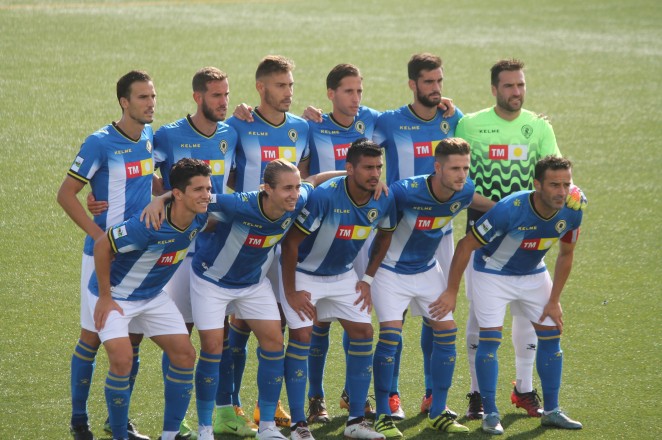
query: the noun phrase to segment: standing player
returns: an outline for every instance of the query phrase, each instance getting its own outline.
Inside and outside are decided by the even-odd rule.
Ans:
[[[127,424],[131,394],[129,382],[133,354],[128,332],[130,323],[137,324],[168,356],[171,361],[168,372],[164,375],[165,399],[162,440],[187,439],[178,432],[188,406],[193,385],[193,368],[195,360],[195,350],[191,344],[183,318],[173,301],[162,289],[186,255],[188,247],[199,232],[206,226],[211,187],[209,166],[199,160],[183,159],[174,166],[169,176],[173,188],[172,201],[166,205],[166,221],[160,229],[149,228],[140,221],[140,213],[112,227],[97,239],[94,246],[95,273],[90,280],[87,293],[90,312],[94,314],[94,323],[108,355],[109,369],[106,380],[105,393],[113,439],[128,439]]]
[[[432,399],[428,421],[432,428],[444,432],[468,432],[468,428],[455,421],[456,415],[446,409],[447,394],[452,382],[456,355],[455,343],[457,328],[451,312],[438,319],[432,319],[428,308],[429,304],[435,301],[446,282],[446,277],[435,257],[435,253],[444,234],[443,229],[455,216],[470,205],[487,210],[495,203],[474,193],[474,183],[468,178],[470,154],[469,144],[458,138],[446,138],[435,147],[434,173],[400,180],[390,186],[390,191],[395,200],[398,222],[394,232],[379,230],[373,243],[370,262],[366,274],[375,277],[372,287],[374,305],[380,324],[380,331],[373,364],[375,396],[378,418],[374,428],[388,439],[402,438],[402,432],[393,424],[389,401],[396,349],[400,345],[404,311],[411,305],[412,314],[425,317],[433,330],[432,369]]]
[[[371,299],[368,278],[360,282],[351,265],[373,228],[392,229],[395,221],[392,199],[384,197],[374,201],[373,194],[379,182],[382,166],[381,151],[378,145],[366,139],[360,139],[352,143],[347,152],[346,166],[347,176],[330,180],[316,190],[282,245],[282,263],[283,289],[281,301],[289,329],[289,341],[286,352],[285,377],[289,402],[297,435],[292,439],[313,438],[308,430],[304,410],[305,390],[307,378],[307,365],[314,315],[321,322],[339,321],[349,336],[346,376],[350,387],[350,415],[343,435],[348,438],[385,438],[380,434],[374,432],[364,419],[364,405],[371,379],[372,351]]]
[[[463,113],[458,108],[452,116],[446,117],[438,106],[442,100],[443,70],[442,61],[439,57],[429,53],[414,54],[408,62],[408,84],[413,93],[414,103],[384,113],[378,118],[373,139],[385,150],[386,166],[386,180],[389,185],[398,180],[414,176],[432,173],[434,169],[434,149],[441,139],[454,136],[457,124]],[[421,331],[421,347],[423,351],[426,393],[420,410],[427,412],[431,400],[431,377],[429,360],[432,354],[433,338],[432,329],[424,318]],[[437,254],[437,258],[445,274],[453,253],[452,222],[446,226]],[[398,390],[399,362],[402,345],[400,342],[396,355],[396,362],[390,399],[390,405],[394,420],[399,420],[404,418]]]
[[[477,193],[496,201],[516,191],[533,189],[533,172],[536,161],[547,155],[561,156],[553,129],[547,120],[532,112],[522,108],[526,93],[524,63],[514,59],[503,59],[491,67],[491,90],[497,102],[494,106],[465,116],[459,122],[456,134],[468,141],[471,146],[471,177],[475,183]],[[515,352],[516,382],[511,395],[511,403],[526,410],[530,417],[540,417],[541,412],[539,396],[533,386],[533,370],[537,337],[527,317],[512,312],[512,340]],[[466,330],[467,357],[471,375],[471,389],[468,395],[469,405],[466,415],[468,419],[477,419],[483,416],[482,404],[476,377],[475,356],[478,343],[478,325],[474,311],[471,289],[471,267],[466,276],[467,295],[470,306]],[[467,231],[485,212],[470,208],[467,217]]]
[[[87,405],[97,351],[101,342],[87,303],[87,286],[94,268],[93,252],[94,240],[102,236],[107,227],[127,219],[144,208],[151,199],[153,171],[152,149],[153,133],[150,124],[153,120],[156,101],[156,93],[150,76],[144,71],[131,71],[117,81],[117,97],[122,110],[122,118],[100,129],[85,140],[58,192],[57,200],[67,214],[87,234],[83,251],[81,277],[81,333],[71,361],[71,381],[72,403],[71,432],[75,440],[94,440],[89,427]],[[91,186],[93,196],[99,200],[108,201],[107,210],[90,219],[76,196],[88,182]],[[139,345],[142,335],[132,335],[133,361],[129,383],[133,387],[139,364]],[[138,433],[132,423],[128,422],[129,435],[131,439],[148,439]]]
[[[307,139],[308,135],[308,125],[305,120],[289,113],[294,90],[293,70],[295,66],[291,60],[277,55],[270,55],[263,58],[257,68],[255,76],[257,90],[260,96],[260,105],[251,112],[251,116],[247,122],[232,116],[227,123],[237,130],[239,136],[234,167],[231,174],[229,186],[240,192],[257,191],[262,183],[265,168],[270,161],[277,159],[284,159],[298,166],[303,178],[309,175]],[[250,327],[240,319],[233,319],[230,325],[228,341],[229,346],[220,368],[233,375],[233,380],[223,379],[219,388],[218,405],[224,405],[231,403],[241,408],[239,393],[246,361],[246,347],[250,333]],[[279,426],[290,426],[290,417],[279,403],[276,415]],[[278,291],[278,263],[276,259],[268,274],[274,291]],[[254,418],[259,421],[259,411],[256,407]]]
[[[541,425],[570,429],[581,429],[581,423],[571,420],[559,409],[558,404],[563,358],[559,343],[563,325],[560,296],[571,270],[576,242],[583,213],[564,206],[572,184],[571,164],[569,160],[555,156],[547,156],[536,163],[534,173],[534,191],[520,191],[504,198],[473,224],[469,233],[459,242],[451,266],[447,289],[430,308],[433,317],[443,316],[454,309],[461,277],[473,252],[472,297],[474,310],[479,326],[479,341],[476,356],[476,371],[485,414],[482,424],[483,431],[493,434],[503,434],[495,398],[498,369],[497,351],[501,341],[504,316],[507,305],[529,319],[535,330],[538,340],[536,363],[543,391],[544,410]],[[560,248],[552,281],[542,258],[557,240]]]

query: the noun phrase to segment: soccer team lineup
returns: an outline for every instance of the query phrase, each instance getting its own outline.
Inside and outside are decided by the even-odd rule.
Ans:
[[[505,434],[497,401],[498,357],[506,312],[510,308],[515,359],[502,359],[516,366],[510,402],[548,429],[581,430],[582,425],[560,409],[559,396],[563,364],[561,295],[570,274],[586,201],[583,192],[573,184],[573,164],[562,155],[548,119],[523,107],[526,94],[525,63],[515,58],[496,60],[489,73],[494,105],[466,115],[442,94],[443,62],[433,53],[412,54],[407,67],[412,101],[393,110],[380,111],[361,105],[363,89],[360,69],[351,63],[332,66],[326,79],[329,114],[311,104],[300,118],[290,112],[294,90],[294,62],[280,55],[265,55],[254,73],[259,102],[255,107],[240,103],[229,116],[229,76],[216,67],[203,67],[191,78],[195,112],[153,130],[157,93],[149,73],[134,69],[117,80],[116,91],[122,116],[88,136],[82,143],[58,191],[56,199],[71,220],[86,233],[81,262],[80,334],[71,356],[71,434],[75,440],[94,440],[87,409],[96,356],[102,345],[109,359],[104,389],[107,412],[104,431],[115,440],[148,439],[130,419],[129,407],[138,369],[140,343],[148,337],[162,350],[164,401],[162,439],[214,440],[215,436],[254,437],[260,439],[315,439],[317,426],[330,422],[323,382],[332,322],[342,325],[345,381],[340,403],[348,414],[343,436],[350,439],[401,439],[399,423],[405,419],[398,387],[404,320],[418,320],[423,363],[420,412],[427,414],[427,429],[443,433],[470,433],[464,421],[476,420],[483,432],[494,435]],[[471,387],[467,394],[468,406],[460,415],[446,404],[456,367],[458,328],[453,316],[463,280],[469,308],[464,333]],[[246,363],[256,363],[257,405],[249,415],[242,405],[240,390]],[[558,253],[552,273],[545,267],[544,256],[556,244]],[[251,332],[258,340],[255,355],[246,349]],[[190,405],[197,412],[197,427],[185,418]],[[540,380],[541,394],[533,387],[534,363]],[[452,220],[466,209],[466,225]],[[465,232],[455,246],[453,227]],[[200,336],[195,348],[190,334]]]

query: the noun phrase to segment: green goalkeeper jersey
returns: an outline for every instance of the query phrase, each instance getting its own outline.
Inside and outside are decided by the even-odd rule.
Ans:
[[[471,161],[470,176],[475,184],[477,192],[493,200],[497,201],[514,192],[533,189],[534,169],[537,161],[547,155],[561,155],[551,124],[543,118],[532,112],[523,109],[518,117],[512,121],[507,121],[499,117],[492,107],[464,116],[458,123],[455,135],[466,140],[471,145]]]

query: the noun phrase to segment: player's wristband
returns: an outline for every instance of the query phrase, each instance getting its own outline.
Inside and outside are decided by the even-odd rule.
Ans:
[[[375,278],[366,274],[364,274],[361,280],[362,281],[369,285],[371,285],[374,279]]]

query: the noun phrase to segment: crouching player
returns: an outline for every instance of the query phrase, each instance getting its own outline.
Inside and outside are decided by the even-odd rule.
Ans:
[[[471,272],[473,303],[480,329],[476,360],[477,378],[485,414],[483,418],[482,429],[490,434],[504,434],[495,398],[498,369],[497,351],[501,342],[504,316],[507,305],[532,322],[538,338],[536,364],[543,391],[544,410],[541,420],[541,425],[569,429],[581,429],[582,424],[569,418],[558,406],[563,357],[559,342],[563,326],[560,296],[571,270],[575,246],[583,212],[566,207],[566,199],[571,190],[572,175],[570,161],[561,157],[547,156],[536,163],[534,174],[534,191],[520,191],[504,198],[478,220],[467,234],[458,244],[451,265],[447,290],[429,307],[433,318],[441,317],[454,310],[461,277],[474,250],[473,267]],[[557,240],[560,246],[552,281],[543,260],[545,254]]]
[[[468,177],[470,165],[470,149],[467,142],[459,138],[448,138],[439,142],[435,149],[434,173],[412,177],[394,182],[390,187],[395,203],[398,221],[395,231],[379,230],[374,241],[366,274],[375,276],[371,288],[373,301],[380,324],[380,332],[373,363],[377,416],[375,429],[389,439],[401,438],[402,434],[392,421],[389,399],[396,350],[401,341],[403,312],[411,305],[412,314],[426,317],[433,330],[432,371],[432,403],[429,414],[429,423],[432,428],[444,432],[468,432],[468,428],[455,421],[456,415],[446,409],[446,400],[454,372],[456,353],[455,343],[457,330],[451,309],[446,315],[433,318],[428,308],[439,296],[446,283],[446,277],[435,257],[435,253],[444,235],[443,229],[458,214],[469,206],[486,211],[495,203],[474,192],[474,184]]]
[[[210,202],[210,166],[201,161],[192,159],[181,159],[171,170],[170,179],[173,189],[172,199],[166,206],[166,220],[159,230],[145,226],[136,215],[124,222],[112,227],[96,241],[94,248],[95,275],[91,278],[88,288],[89,302],[94,318],[95,326],[108,354],[109,370],[106,380],[105,393],[113,438],[119,440],[128,439],[127,424],[131,393],[129,383],[133,354],[128,332],[129,323],[134,322],[166,353],[171,361],[170,367],[165,377],[165,403],[162,440],[183,439],[178,430],[187,410],[193,385],[193,370],[196,353],[189,339],[184,321],[176,306],[163,289],[185,256],[189,246],[198,233],[205,228],[208,218],[207,209]]]

